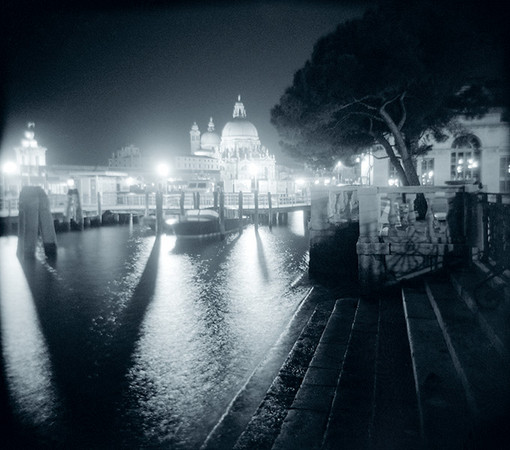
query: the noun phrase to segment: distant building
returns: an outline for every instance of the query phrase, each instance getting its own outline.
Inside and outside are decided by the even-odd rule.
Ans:
[[[265,191],[269,190],[278,191],[275,157],[261,144],[256,127],[247,118],[246,110],[239,95],[234,107],[232,120],[226,123],[221,133],[221,138],[216,132],[212,116],[208,124],[207,132],[202,134],[196,122],[192,125],[190,132],[190,156],[176,157],[175,166],[179,171],[187,171],[193,173],[196,177],[217,180],[222,184],[225,191],[236,192],[240,190],[247,191],[254,189]]]
[[[136,168],[141,169],[147,166],[147,161],[142,155],[139,148],[134,146],[135,145],[131,145],[122,148],[116,152],[113,153],[111,158],[108,161],[108,166],[112,168]]]
[[[140,192],[157,190],[158,186],[164,186],[165,191],[173,191],[186,188],[190,182],[205,181],[207,185],[223,189],[228,192],[251,191],[256,189],[262,192],[282,193],[294,193],[294,180],[289,171],[281,167],[277,170],[275,157],[261,144],[256,127],[247,118],[246,110],[239,96],[234,106],[232,119],[224,125],[220,136],[215,130],[215,126],[212,116],[209,120],[206,132],[202,133],[195,122],[190,131],[190,152],[186,155],[169,158],[170,171],[165,181],[156,172],[156,162],[147,156],[135,145],[126,146],[113,153],[106,166],[60,165],[46,165],[46,148],[39,145],[35,139],[34,124],[29,122],[20,146],[15,148],[16,158],[15,170],[9,174],[4,171],[1,197],[17,197],[23,185],[38,185],[44,188],[48,193],[65,195],[70,187],[77,188],[84,204],[96,201],[98,193]]]
[[[35,124],[31,122],[27,124],[27,128],[24,133],[24,137],[21,141],[21,145],[14,148],[16,159],[16,164],[19,172],[21,185],[44,185],[46,165],[46,154],[47,148],[40,146],[35,138]]]

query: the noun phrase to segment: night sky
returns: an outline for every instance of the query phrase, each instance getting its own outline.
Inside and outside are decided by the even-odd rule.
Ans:
[[[209,117],[213,116],[218,134],[230,118],[238,93],[245,105],[248,119],[257,127],[262,144],[275,154],[278,162],[288,162],[278,144],[278,135],[270,123],[270,110],[291,83],[294,72],[308,59],[318,38],[334,29],[339,23],[362,14],[366,2],[348,1],[315,2],[293,1],[190,2],[175,4],[153,1],[139,1],[126,6],[127,2],[82,2],[79,8],[64,5],[74,2],[57,2],[43,8],[30,1],[9,1],[4,6],[3,40],[5,60],[1,142],[2,160],[14,158],[13,146],[18,146],[27,122],[35,122],[36,139],[47,148],[47,163],[52,164],[77,164],[106,165],[111,153],[130,143],[140,147],[145,154],[161,157],[189,152],[189,130],[193,122],[197,122],[202,132],[206,131]]]

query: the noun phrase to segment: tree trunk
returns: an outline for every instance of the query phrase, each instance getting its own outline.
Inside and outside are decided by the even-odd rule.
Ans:
[[[420,181],[413,163],[412,158],[400,129],[388,113],[383,106],[379,110],[380,115],[388,127],[395,140],[395,144],[401,156],[403,168],[409,185],[420,185]]]
[[[402,157],[402,160],[405,172],[409,182],[409,185],[415,186],[419,186],[421,184],[414,164],[412,158],[407,151],[407,156],[406,158]]]
[[[381,134],[374,134],[374,136],[379,143],[383,146],[392,164],[395,168],[399,177],[399,178],[404,186],[409,186],[409,181],[405,170],[402,166],[398,158],[395,154],[391,145]]]

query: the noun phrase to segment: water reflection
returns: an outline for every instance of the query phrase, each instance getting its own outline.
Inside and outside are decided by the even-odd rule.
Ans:
[[[5,258],[0,266],[0,298],[14,300],[1,302],[0,306],[2,354],[4,363],[5,376],[10,397],[14,407],[24,419],[28,417],[32,427],[48,427],[56,420],[57,406],[57,395],[55,389],[48,349],[38,321],[31,292],[21,267],[16,257],[17,240],[12,237],[0,239],[0,252]]]
[[[308,240],[282,227],[247,229],[241,235],[230,235],[223,241],[183,245],[175,242],[175,237],[164,235],[157,239],[135,226],[96,229],[59,235],[58,257],[51,266],[42,260],[24,270],[26,300],[33,310],[28,320],[40,327],[36,340],[47,345],[38,352],[46,357],[46,364],[41,366],[49,386],[45,390],[54,394],[45,403],[55,405],[59,401],[54,423],[46,432],[59,445],[93,447],[113,445],[133,447],[196,448],[205,438],[238,390],[275,341],[293,313],[306,288],[295,283],[296,276],[306,270]],[[4,307],[12,308],[12,291],[2,290],[2,333],[13,324],[18,313],[3,313]],[[10,384],[13,395],[21,395],[21,386]],[[27,402],[36,406],[35,394],[28,394]],[[35,423],[36,417],[29,411],[24,418]],[[2,286],[12,283],[12,276]],[[20,268],[18,276],[24,278]]]

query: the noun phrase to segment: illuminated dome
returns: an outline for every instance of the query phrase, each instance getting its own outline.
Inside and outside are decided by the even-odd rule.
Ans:
[[[245,119],[234,119],[226,124],[223,129],[222,134],[222,138],[251,138],[258,139],[258,133],[256,127],[252,123]]]
[[[235,103],[233,115],[233,120],[229,121],[224,127],[222,131],[222,140],[242,139],[255,140],[259,139],[258,133],[256,127],[251,122],[246,119],[246,112],[243,104],[241,101],[239,95],[237,103]]]
[[[202,149],[209,148],[209,149],[218,148],[220,144],[220,138],[218,134],[214,132],[214,128],[215,129],[212,117],[211,116],[208,126],[208,131],[202,134],[200,141]]]

